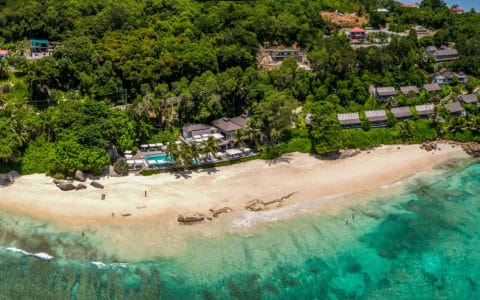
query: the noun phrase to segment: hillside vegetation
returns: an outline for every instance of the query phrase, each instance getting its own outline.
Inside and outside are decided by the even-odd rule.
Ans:
[[[380,103],[369,94],[369,85],[382,86],[420,85],[429,82],[429,75],[439,69],[425,53],[425,46],[453,43],[460,53],[460,59],[442,66],[455,71],[465,71],[470,77],[469,83],[445,88],[442,95],[451,97],[475,90],[480,72],[480,13],[453,14],[440,0],[424,0],[419,9],[403,9],[395,1],[271,0],[242,1],[144,0],[111,0],[89,1],[23,0],[0,2],[3,7],[0,16],[0,48],[11,50],[11,57],[0,62],[0,83],[9,87],[8,93],[0,93],[0,169],[14,168],[24,173],[40,172],[68,176],[77,168],[98,174],[112,160],[107,153],[114,145],[120,151],[137,148],[141,143],[174,141],[182,125],[195,122],[208,123],[218,118],[250,113],[251,121],[247,129],[239,135],[238,140],[258,149],[267,157],[288,151],[324,153],[348,147],[368,147],[383,143],[416,142],[441,136],[461,140],[479,140],[477,107],[469,107],[469,116],[454,119],[444,114],[445,122],[435,120],[392,121],[387,129],[341,130],[335,113],[388,107],[393,103]],[[420,24],[435,31],[436,35],[418,40],[413,29],[407,37],[394,36],[388,46],[353,49],[347,37],[338,33],[339,26],[321,18],[321,11],[336,11],[367,16],[373,26],[389,23],[391,29],[404,30]],[[260,45],[297,45],[306,51],[313,71],[298,69],[295,59],[288,59],[278,68],[263,72],[258,70],[256,57]],[[30,39],[45,39],[59,43],[52,56],[37,60],[27,60],[23,55]],[[396,104],[413,105],[441,99],[422,94],[417,97],[399,97]],[[303,113],[314,113],[315,119],[308,128],[303,118],[289,112],[299,106],[303,106]],[[387,7],[392,11],[389,16],[378,15],[377,7]],[[169,97],[180,97],[178,106],[165,105]],[[115,109],[119,105],[127,105],[125,110]]]

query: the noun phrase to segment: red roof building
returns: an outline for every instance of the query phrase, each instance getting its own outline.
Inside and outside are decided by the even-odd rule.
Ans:
[[[0,50],[0,59],[4,59],[9,57],[9,52],[10,54],[9,50]]]
[[[402,2],[401,7],[406,8],[418,8],[418,5],[416,4],[403,4]]]
[[[452,7],[450,10],[453,12],[460,14],[464,13],[464,9],[457,7]]]
[[[366,32],[363,28],[357,27],[355,27],[349,31],[350,33],[350,35],[349,36],[352,43],[358,43],[362,42],[366,40]]]

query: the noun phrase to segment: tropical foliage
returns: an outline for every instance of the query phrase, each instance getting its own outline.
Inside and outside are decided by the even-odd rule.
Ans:
[[[24,173],[39,172],[69,176],[77,168],[97,173],[112,162],[107,152],[115,147],[121,152],[147,142],[170,142],[167,151],[179,165],[188,166],[205,155],[216,155],[219,147],[209,140],[205,144],[189,148],[174,143],[182,124],[198,122],[209,123],[215,119],[249,113],[251,123],[234,138],[238,143],[265,150],[266,157],[289,151],[324,153],[347,147],[369,147],[383,143],[412,143],[440,136],[460,140],[479,140],[478,111],[470,107],[467,118],[437,118],[431,121],[418,119],[404,122],[390,122],[390,128],[377,129],[364,122],[363,130],[341,130],[335,117],[336,113],[445,101],[465,92],[473,92],[477,87],[480,74],[480,13],[454,14],[439,0],[424,0],[418,9],[403,8],[396,1],[384,0],[335,1],[331,0],[182,1],[158,0],[94,1],[8,0],[0,3],[0,48],[11,50],[12,56],[0,64],[0,160],[3,165],[12,165]],[[371,26],[389,25],[391,30],[401,31],[421,25],[435,32],[433,36],[417,39],[414,29],[405,37],[393,36],[385,47],[352,48],[347,37],[338,32],[339,26],[322,18],[320,14],[322,10],[356,13],[369,18]],[[400,96],[381,104],[369,94],[369,85],[384,86],[421,85],[430,81],[429,75],[442,67],[466,72],[470,79],[467,85],[454,84],[437,95]],[[306,53],[312,72],[299,68],[295,59],[286,59],[280,67],[263,71],[258,68],[256,57],[260,45],[281,45],[302,47]],[[461,55],[459,60],[437,66],[424,49],[429,45],[442,45],[454,42]],[[28,39],[47,39],[59,43],[52,56],[36,60],[28,60],[22,55],[28,51]],[[392,12],[386,17],[375,12],[378,7],[387,7]],[[302,116],[308,112],[316,117],[309,125],[304,122]]]

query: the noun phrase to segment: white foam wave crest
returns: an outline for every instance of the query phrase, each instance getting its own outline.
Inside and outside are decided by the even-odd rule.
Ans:
[[[257,224],[274,222],[291,218],[293,216],[299,214],[311,212],[312,208],[316,208],[322,204],[326,203],[343,198],[344,194],[323,197],[317,200],[307,201],[281,208],[263,211],[253,212],[249,211],[244,213],[242,217],[233,220],[233,227],[237,229],[246,228],[252,227]]]
[[[102,269],[108,267],[117,267],[125,269],[129,268],[127,263],[113,263],[107,264],[103,262],[99,261],[89,262],[97,267],[97,268]]]
[[[44,252],[31,253],[22,249],[17,248],[13,247],[0,247],[0,250],[5,250],[10,252],[19,253],[20,253],[26,256],[31,256],[36,257],[40,259],[49,261],[55,258],[49,254]],[[128,263],[111,263],[107,264],[100,261],[89,262],[96,266],[100,269],[107,267],[117,267],[125,269],[129,268],[128,267]]]
[[[32,256],[45,260],[50,260],[55,258],[47,253],[41,252],[35,253],[31,253],[27,251],[13,247],[8,247],[6,248],[2,248],[4,249],[11,252],[20,253],[27,256]]]
[[[391,184],[382,185],[381,188],[382,189],[387,189],[395,187],[400,186],[403,184],[402,181],[398,181],[396,182],[395,182]]]

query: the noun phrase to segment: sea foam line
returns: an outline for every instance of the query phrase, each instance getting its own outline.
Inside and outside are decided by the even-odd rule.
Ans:
[[[55,258],[49,254],[44,252],[39,252],[33,253],[14,247],[0,247],[1,250],[4,250],[15,253],[20,253],[26,256],[31,256],[36,257],[40,259],[49,261]],[[107,267],[117,267],[125,269],[129,268],[128,267],[128,263],[107,263],[109,264],[99,261],[92,261],[94,262],[89,262],[94,265],[100,269]]]
[[[1,248],[8,251],[16,253],[20,253],[27,256],[32,256],[45,260],[50,260],[54,258],[54,257],[48,254],[43,252],[33,253],[20,249],[13,247],[9,247],[5,248]]]
[[[92,264],[96,266],[97,268],[102,269],[108,267],[117,267],[125,269],[129,268],[128,267],[128,263],[109,263],[109,264],[99,261],[90,262],[90,264]]]

